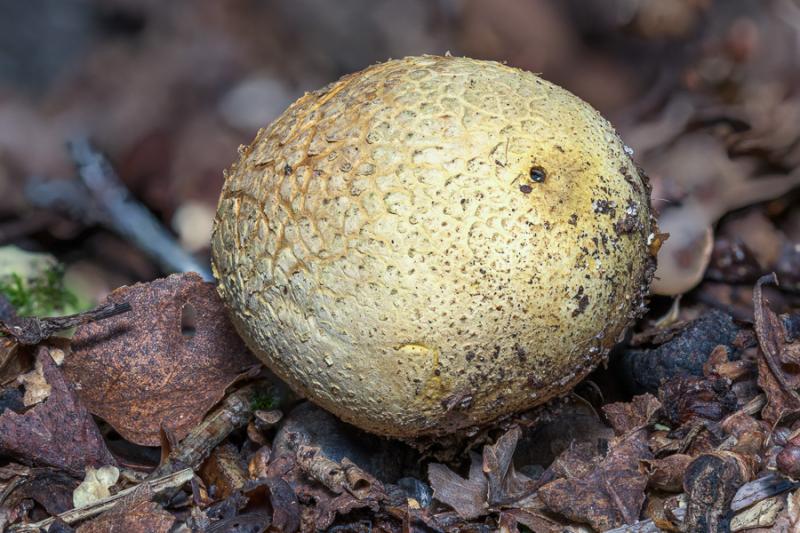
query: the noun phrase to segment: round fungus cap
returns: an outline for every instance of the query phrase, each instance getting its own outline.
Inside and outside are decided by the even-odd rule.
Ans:
[[[649,187],[612,127],[590,106],[567,91],[528,72],[494,62],[452,57],[422,56],[389,61],[365,69],[300,98],[240,152],[240,159],[228,170],[217,213],[212,244],[214,271],[236,327],[253,351],[290,386],[349,423],[379,434],[400,437],[434,436],[465,431],[537,405],[566,392],[602,361],[628,324],[640,314],[654,267],[655,225],[649,209]]]

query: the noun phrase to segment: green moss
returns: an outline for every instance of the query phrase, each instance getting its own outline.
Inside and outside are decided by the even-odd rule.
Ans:
[[[269,393],[261,393],[254,398],[251,403],[251,407],[253,411],[262,410],[269,410],[274,408],[277,404],[277,398],[273,394]]]
[[[29,278],[25,278],[16,272],[0,276],[0,294],[5,296],[20,316],[50,316],[56,314],[69,314],[77,311],[80,306],[78,298],[64,286],[64,270],[63,266],[56,264]]]

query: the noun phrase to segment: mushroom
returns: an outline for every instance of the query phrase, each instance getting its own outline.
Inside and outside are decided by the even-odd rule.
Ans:
[[[213,269],[235,326],[254,353],[294,389],[347,422],[381,435],[409,438],[467,432],[567,392],[601,362],[629,324],[642,313],[659,241],[649,205],[649,188],[612,127],[593,108],[569,92],[530,73],[494,62],[452,57],[422,56],[379,63],[300,98],[246,147],[226,175],[212,237]]]

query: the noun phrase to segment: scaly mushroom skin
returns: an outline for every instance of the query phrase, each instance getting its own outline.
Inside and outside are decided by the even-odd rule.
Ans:
[[[451,57],[422,56],[379,63],[302,97],[240,152],[240,160],[229,170],[218,207],[212,244],[214,272],[237,329],[254,352],[290,386],[349,423],[379,434],[406,438],[462,432],[537,405],[566,392],[602,361],[629,323],[640,314],[654,267],[654,226],[649,207],[649,189],[612,127],[590,106],[572,94],[532,74],[493,62]]]

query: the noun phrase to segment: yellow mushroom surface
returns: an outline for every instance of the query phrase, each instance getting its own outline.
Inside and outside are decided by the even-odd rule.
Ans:
[[[376,434],[406,438],[466,432],[565,393],[598,365],[642,308],[654,267],[655,225],[650,215],[648,186],[613,129],[593,108],[569,92],[530,73],[492,62],[453,57],[421,56],[379,63],[300,98],[253,140],[226,175],[212,236],[213,269],[235,325],[252,350],[291,387],[346,421]]]

